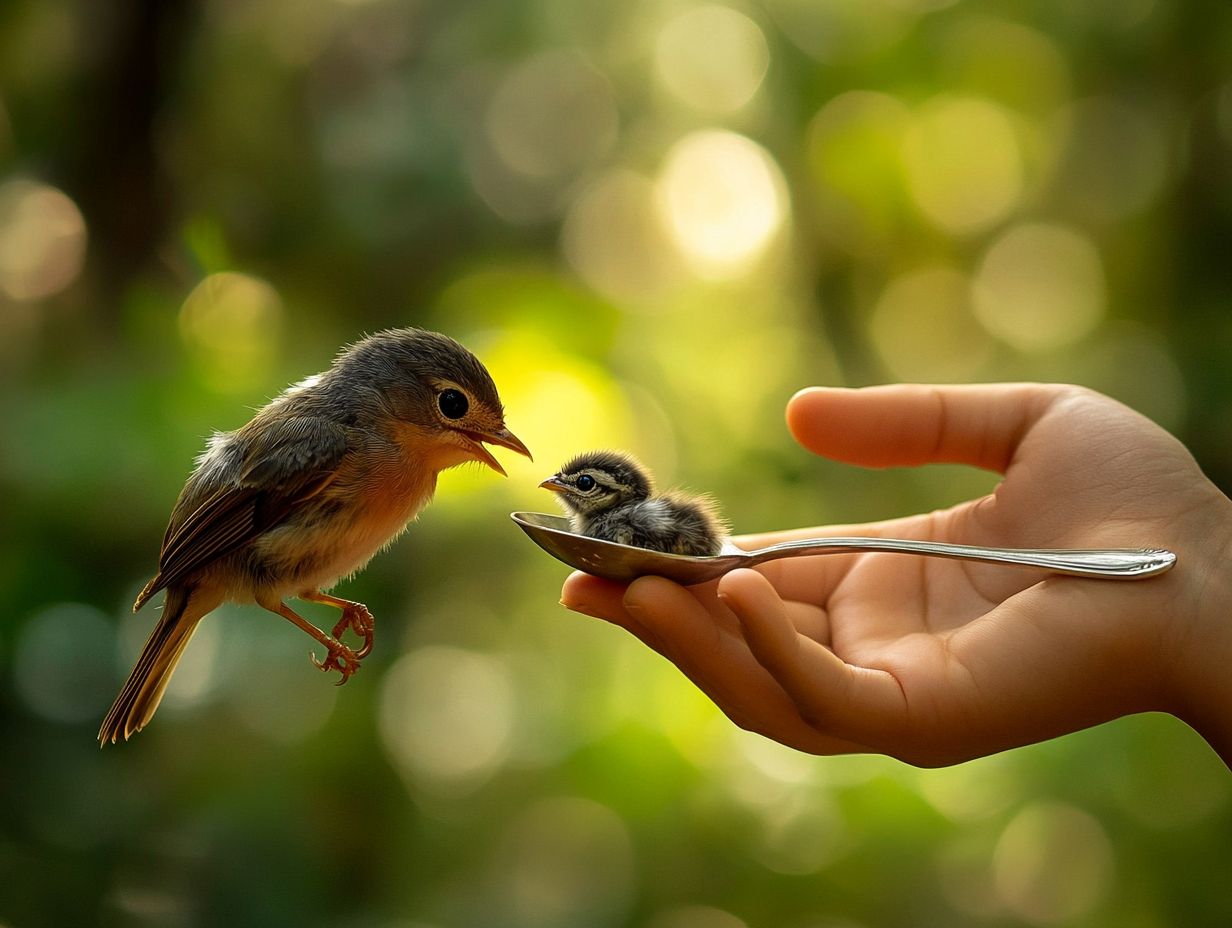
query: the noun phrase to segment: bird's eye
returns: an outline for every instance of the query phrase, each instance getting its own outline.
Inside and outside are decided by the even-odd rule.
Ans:
[[[469,402],[466,396],[461,391],[454,389],[446,389],[438,395],[438,405],[441,412],[446,418],[453,420],[459,419],[467,413],[469,406]]]
[[[576,487],[583,492],[588,492],[594,489],[596,485],[596,480],[591,476],[587,474],[583,474],[576,479]]]

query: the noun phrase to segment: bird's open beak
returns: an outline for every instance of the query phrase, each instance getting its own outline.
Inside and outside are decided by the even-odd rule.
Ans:
[[[473,451],[476,458],[503,476],[507,476],[506,471],[484,443],[502,446],[533,460],[531,453],[519,438],[505,427],[495,431],[486,432],[478,431],[465,431],[464,433],[473,443]]]
[[[540,482],[539,487],[558,493],[563,492],[566,488],[565,484],[555,475]]]

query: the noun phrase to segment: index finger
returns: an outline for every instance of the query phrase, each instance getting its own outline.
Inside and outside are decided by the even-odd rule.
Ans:
[[[787,425],[798,442],[813,452],[835,460],[871,467],[912,466],[933,462],[961,463],[1005,473],[1021,440],[1055,401],[1071,388],[1056,384],[986,384],[954,386],[922,385],[888,385],[854,389],[812,387],[801,391],[790,399],[786,410]]]

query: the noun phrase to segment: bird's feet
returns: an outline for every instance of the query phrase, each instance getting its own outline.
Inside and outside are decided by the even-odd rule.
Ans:
[[[365,605],[356,602],[342,601],[346,603],[342,608],[342,617],[333,629],[333,638],[340,640],[342,635],[349,629],[365,640],[363,646],[354,652],[357,658],[362,659],[372,652],[374,637],[374,619]]]
[[[360,668],[360,658],[367,654],[371,646],[370,638],[365,648],[358,652],[336,640],[337,630],[335,630],[335,640],[325,642],[328,648],[328,652],[324,661],[318,660],[314,652],[310,655],[314,665],[324,672],[335,670],[340,671],[341,677],[336,685],[341,686]]]
[[[300,598],[310,601],[329,605],[341,610],[341,618],[333,629],[333,639],[339,642],[348,628],[364,639],[364,645],[355,652],[356,658],[363,659],[373,650],[374,620],[366,606],[361,603],[343,599],[320,591],[307,591],[300,594]]]
[[[342,675],[337,685],[342,685],[359,669],[361,659],[371,652],[373,621],[367,609],[360,604],[338,599],[318,592],[302,594],[302,599],[330,604],[343,609],[343,618],[334,629],[332,638],[302,617],[280,600],[259,601],[263,607],[287,619],[327,648],[327,654],[324,660],[318,660],[314,652],[309,655],[315,666],[326,672],[336,670]],[[354,628],[365,640],[364,646],[357,651],[338,640],[347,628]]]

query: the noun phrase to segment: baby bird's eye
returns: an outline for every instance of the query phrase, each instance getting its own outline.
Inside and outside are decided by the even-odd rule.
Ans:
[[[588,492],[594,489],[596,485],[596,480],[588,474],[583,474],[576,479],[576,488],[583,492]]]
[[[461,391],[454,389],[446,389],[438,395],[438,406],[442,414],[447,418],[453,420],[459,419],[467,413],[469,406],[469,402],[466,396]]]

